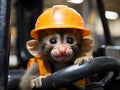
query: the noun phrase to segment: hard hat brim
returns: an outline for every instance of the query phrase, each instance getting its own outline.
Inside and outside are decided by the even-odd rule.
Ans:
[[[73,26],[67,25],[69,26],[65,25],[64,26],[62,25],[52,25],[48,26],[42,27],[35,29],[34,28],[31,32],[31,37],[37,39],[38,39],[40,35],[40,31],[42,30],[46,30],[47,28],[47,30],[51,29],[64,28],[78,29],[79,30],[82,32],[82,36],[84,37],[90,35],[90,30],[86,28]]]

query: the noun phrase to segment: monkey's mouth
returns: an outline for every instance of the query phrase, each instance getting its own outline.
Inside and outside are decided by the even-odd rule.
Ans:
[[[70,55],[57,55],[59,56],[55,56],[52,58],[56,61],[61,62],[65,62],[71,59],[72,56]]]

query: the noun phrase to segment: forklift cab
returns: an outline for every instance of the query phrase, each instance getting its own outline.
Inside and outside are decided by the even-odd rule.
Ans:
[[[102,46],[97,49],[93,54],[94,58],[92,62],[90,63],[85,62],[82,66],[77,65],[73,65],[71,66],[54,73],[49,77],[43,79],[43,87],[39,90],[57,90],[63,86],[66,85],[71,90],[119,90],[120,86],[119,87],[120,81],[119,75],[120,69],[120,61],[118,57],[119,57],[119,50],[120,50],[119,46],[114,46],[112,41],[107,20],[105,17],[105,13],[104,4],[102,0],[96,0],[96,5],[97,3],[99,13],[101,18],[104,30],[105,41],[105,45]],[[0,48],[1,52],[0,56],[1,58],[0,65],[1,63],[0,74],[0,88],[2,88],[2,90],[19,90],[19,87],[18,87],[20,79],[25,72],[25,69],[29,58],[32,57],[27,51],[26,47],[25,46],[25,42],[31,38],[28,33],[34,28],[34,24],[38,16],[42,11],[43,4],[42,0],[36,0],[36,2],[33,0],[29,1],[32,2],[28,4],[26,0],[17,0],[15,5],[16,9],[16,17],[17,35],[17,40],[16,49],[17,49],[16,53],[18,61],[18,63],[17,67],[8,69],[9,56],[10,52],[9,51],[10,47],[9,43],[9,34],[10,6],[11,5],[10,0],[4,1],[5,0],[0,0],[3,3],[0,3],[1,8],[0,11],[0,15],[3,16],[0,22],[0,27],[1,25],[0,31],[3,33],[0,33],[0,39],[1,43],[0,45],[4,48]],[[92,77],[92,80],[94,82],[90,84],[85,87],[80,87],[73,84],[72,83],[84,77],[88,77],[92,75],[96,75]],[[6,22],[3,25],[2,22]],[[86,0],[86,1],[90,3],[91,2]],[[41,4],[41,5],[38,4],[42,3]]]

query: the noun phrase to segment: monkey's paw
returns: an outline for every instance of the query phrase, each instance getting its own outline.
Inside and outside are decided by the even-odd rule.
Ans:
[[[80,64],[81,65],[85,62],[89,62],[94,58],[91,56],[84,56],[86,57],[81,57],[77,58],[74,62],[74,64]]]
[[[42,86],[42,79],[47,77],[48,76],[52,75],[49,73],[47,74],[46,75],[37,77],[31,80],[30,84],[32,88],[36,87],[37,88],[41,88]]]

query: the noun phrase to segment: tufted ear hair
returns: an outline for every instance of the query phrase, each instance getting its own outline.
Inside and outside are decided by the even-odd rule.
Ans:
[[[35,56],[40,54],[40,44],[38,40],[32,39],[34,40],[30,40],[26,42],[27,49],[31,55]]]
[[[84,38],[82,42],[82,47],[81,48],[83,53],[87,53],[91,51],[93,47],[93,40],[89,38]]]

